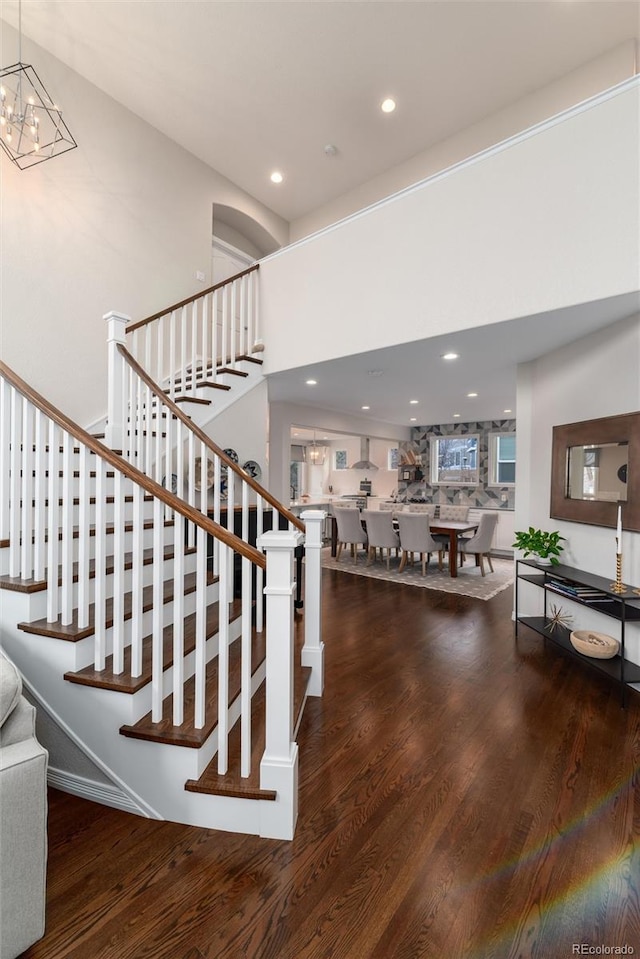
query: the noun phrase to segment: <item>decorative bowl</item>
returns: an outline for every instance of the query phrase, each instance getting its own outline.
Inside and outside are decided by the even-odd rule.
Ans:
[[[619,652],[620,644],[615,638],[605,634],[588,630],[572,631],[570,637],[571,643],[576,650],[582,654],[593,658],[606,659],[614,657]]]

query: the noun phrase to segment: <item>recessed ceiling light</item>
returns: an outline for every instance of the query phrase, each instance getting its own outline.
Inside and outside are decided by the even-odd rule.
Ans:
[[[369,410],[370,408],[370,406],[366,405],[364,405],[360,408],[363,410]]]
[[[338,151],[337,147],[333,144],[330,143],[325,145],[323,149],[325,154],[326,155],[332,157],[337,155]]]
[[[478,396],[478,393],[476,392],[471,392],[467,394],[467,397],[472,398],[474,398]]]
[[[446,360],[453,360],[459,358],[459,354],[458,354],[454,352],[448,352],[446,353],[441,355],[441,359],[442,358]]]
[[[459,418],[460,416],[460,414],[458,413],[454,413],[453,416],[455,418]]]
[[[384,99],[381,104],[381,108],[382,112],[386,113],[390,113],[394,111],[396,107],[396,101],[392,98],[389,97]]]
[[[367,371],[367,374],[371,376],[378,377],[383,375],[384,371],[380,369],[373,369]]]
[[[418,419],[415,417],[411,417],[410,420],[410,422],[414,422]]]
[[[416,405],[420,402],[416,399],[413,399],[409,401],[410,403],[410,405]]]
[[[317,381],[314,379],[309,379],[305,381],[306,383],[306,385],[308,385],[312,386],[317,385]]]
[[[510,409],[504,409],[503,412],[506,413],[512,413],[512,410]]]
[[[282,173],[278,171],[274,171],[270,177],[271,181],[276,184],[283,182],[283,177]]]

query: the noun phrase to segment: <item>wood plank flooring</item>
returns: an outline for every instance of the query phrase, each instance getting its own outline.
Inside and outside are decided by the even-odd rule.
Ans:
[[[525,629],[514,642],[510,589],[485,602],[325,570],[324,579],[325,696],[309,702],[300,731],[300,816],[296,838],[289,844],[141,819],[54,791],[50,793],[47,933],[24,959],[453,959],[565,959],[577,953],[573,945],[631,947],[640,954],[640,696],[631,693],[628,710],[621,710],[618,689]]]

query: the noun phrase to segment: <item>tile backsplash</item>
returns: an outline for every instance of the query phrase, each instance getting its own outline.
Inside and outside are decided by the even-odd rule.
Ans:
[[[491,433],[516,432],[516,423],[514,419],[492,421],[470,422],[454,424],[424,426],[413,428],[411,440],[399,443],[400,455],[411,451],[419,464],[424,477],[421,481],[407,483],[398,480],[398,499],[406,501],[420,498],[432,503],[462,505],[479,508],[513,509],[515,504],[515,488],[489,486],[489,438]],[[430,438],[444,436],[459,436],[467,434],[479,434],[479,485],[470,487],[435,485],[430,484]]]

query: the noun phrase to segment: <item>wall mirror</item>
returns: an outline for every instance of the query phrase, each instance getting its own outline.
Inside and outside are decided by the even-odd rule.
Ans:
[[[553,427],[553,442],[551,489],[551,517],[587,524],[616,527],[618,503],[622,506],[623,529],[640,531],[640,412]]]

